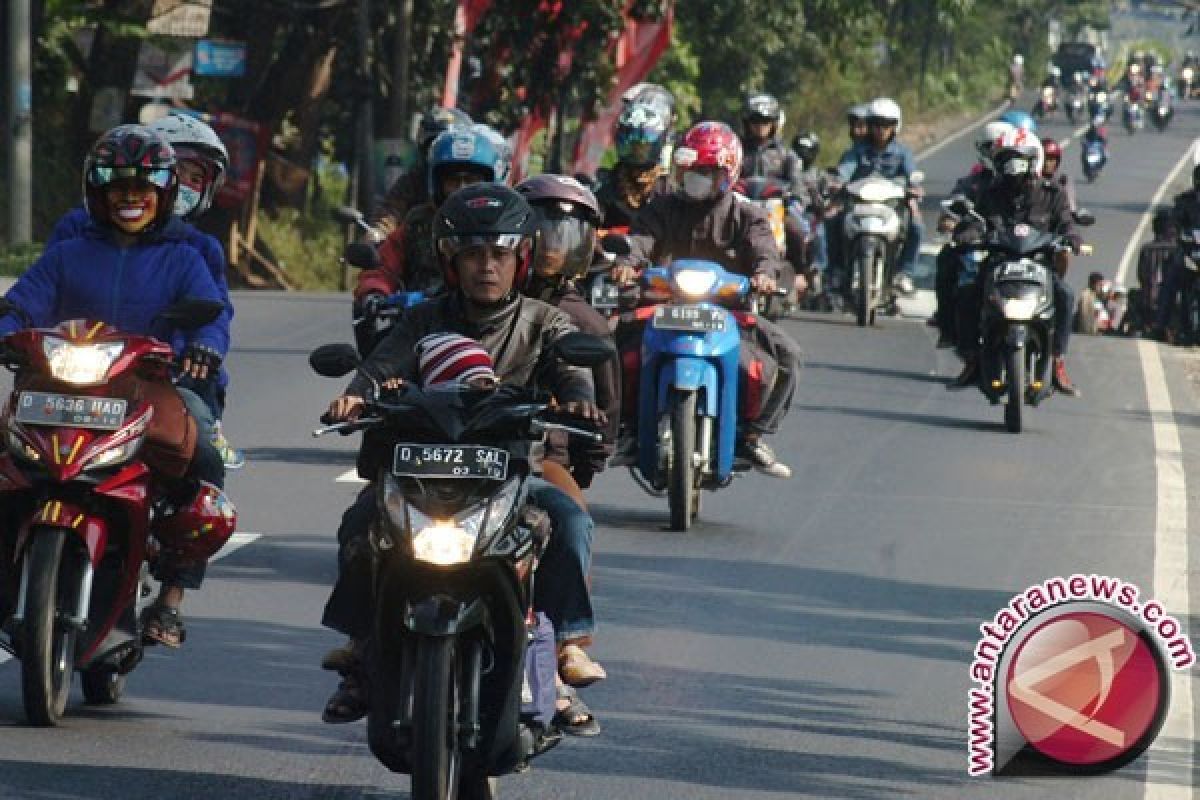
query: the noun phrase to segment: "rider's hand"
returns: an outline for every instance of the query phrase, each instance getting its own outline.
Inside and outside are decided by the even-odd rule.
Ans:
[[[387,296],[380,292],[370,292],[358,300],[357,304],[360,315],[367,318],[376,318]]]
[[[613,281],[621,286],[625,286],[630,285],[636,282],[639,276],[638,270],[632,264],[618,262],[612,269],[611,274]]]
[[[572,401],[560,406],[555,402],[550,405],[552,409],[569,415],[576,416],[589,421],[597,425],[603,425],[607,423],[607,415],[595,403],[583,401]]]
[[[365,408],[365,400],[361,397],[353,395],[341,395],[330,404],[327,414],[332,423],[354,421],[361,416]]]
[[[203,381],[215,374],[220,365],[222,358],[218,351],[205,345],[193,343],[185,350],[181,368],[183,376],[187,376],[199,381]]]
[[[777,285],[775,278],[768,274],[762,273],[757,273],[750,277],[750,284],[754,290],[765,294],[775,292]]]

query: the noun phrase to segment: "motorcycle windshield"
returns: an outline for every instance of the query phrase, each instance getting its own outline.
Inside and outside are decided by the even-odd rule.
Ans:
[[[871,204],[885,203],[905,198],[905,189],[903,185],[878,173],[874,173],[866,177],[848,184],[846,188],[847,192],[864,203]]]

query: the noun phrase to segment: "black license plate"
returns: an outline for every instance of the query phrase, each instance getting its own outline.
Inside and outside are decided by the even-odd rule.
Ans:
[[[721,309],[707,306],[685,305],[669,305],[656,308],[652,325],[657,329],[696,332],[717,332],[725,329],[725,312]]]
[[[502,480],[506,479],[509,455],[507,451],[496,448],[476,446],[411,444],[401,443],[394,447],[393,474],[398,477],[439,478],[468,478]]]
[[[18,422],[35,425],[58,426],[105,430],[115,430],[121,428],[126,415],[127,401],[123,399],[98,397],[75,396],[52,393],[20,391],[15,415]]]

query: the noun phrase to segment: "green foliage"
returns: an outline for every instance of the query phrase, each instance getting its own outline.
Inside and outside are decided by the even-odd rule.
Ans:
[[[339,205],[346,190],[347,179],[336,169],[327,166],[319,172],[322,190],[313,201],[308,212],[284,207],[273,211],[260,210],[258,217],[258,235],[266,245],[276,262],[299,288],[309,290],[336,290],[342,288],[343,269],[340,259],[344,245],[344,228],[332,219],[330,211]]]
[[[35,243],[26,245],[16,245],[0,249],[0,276],[11,277],[17,277],[24,273],[39,257],[44,247],[40,244]]]

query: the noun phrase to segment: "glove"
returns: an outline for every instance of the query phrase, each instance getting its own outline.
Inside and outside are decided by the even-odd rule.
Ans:
[[[359,316],[366,318],[376,318],[386,299],[385,295],[379,292],[372,292],[359,299],[356,304]]]
[[[184,353],[182,368],[184,374],[196,380],[205,380],[215,375],[222,361],[222,355],[213,348],[203,344],[193,343],[188,346]]]

